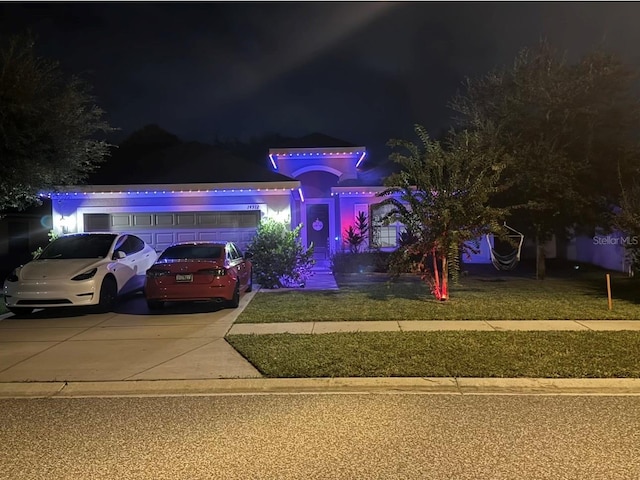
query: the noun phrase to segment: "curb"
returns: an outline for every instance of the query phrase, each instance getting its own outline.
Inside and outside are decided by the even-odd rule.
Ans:
[[[640,378],[620,379],[570,379],[524,378],[461,378],[443,377],[413,378],[401,377],[397,378],[340,378],[278,379],[231,379],[185,380],[115,381],[28,382],[0,383],[0,398],[79,398],[104,397],[183,396],[253,395],[338,394],[439,394],[462,395],[613,395],[640,396]]]

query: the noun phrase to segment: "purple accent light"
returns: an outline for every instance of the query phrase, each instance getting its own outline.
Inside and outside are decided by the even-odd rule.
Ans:
[[[366,152],[362,152],[360,158],[356,164],[356,166],[354,167],[358,168],[364,159],[366,155]]]
[[[39,193],[39,197],[46,198],[77,197],[81,195],[85,197],[97,195],[118,195],[137,196],[141,197],[148,196],[157,196],[171,194],[184,194],[219,193],[223,194],[230,193],[242,193],[261,192],[294,191],[295,188],[255,188],[251,189],[213,189],[165,190],[161,191],[155,190],[147,190],[143,191],[139,190],[102,191],[84,192],[43,192]]]
[[[301,186],[300,188],[299,186],[298,190],[300,197],[301,201],[304,202],[305,200],[304,201],[304,196],[302,190]]]
[[[269,158],[271,162],[274,169],[274,170],[278,170],[277,165],[273,156],[273,154],[269,154]]]

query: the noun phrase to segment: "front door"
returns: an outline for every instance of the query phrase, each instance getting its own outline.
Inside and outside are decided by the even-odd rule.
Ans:
[[[306,226],[308,247],[312,242],[314,246],[314,258],[317,260],[325,260],[329,258],[328,244],[329,236],[329,206],[326,204],[307,204],[307,224]]]

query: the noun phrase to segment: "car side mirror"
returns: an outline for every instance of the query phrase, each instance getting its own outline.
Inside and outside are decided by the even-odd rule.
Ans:
[[[119,250],[115,252],[114,251],[113,259],[116,260],[120,260],[125,258],[126,256],[125,252]]]

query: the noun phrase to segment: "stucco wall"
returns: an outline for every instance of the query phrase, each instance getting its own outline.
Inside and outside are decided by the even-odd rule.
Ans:
[[[63,222],[67,225],[70,232],[83,230],[83,213],[116,213],[125,211],[134,212],[198,211],[206,211],[225,210],[230,211],[249,210],[260,210],[263,217],[271,217],[280,220],[292,220],[291,206],[293,201],[291,190],[286,190],[278,193],[254,191],[246,194],[242,193],[183,193],[165,194],[143,193],[119,194],[56,195],[52,197],[52,216],[54,229],[61,231]]]
[[[629,264],[626,260],[624,243],[637,242],[638,238],[628,236],[619,232],[615,232],[610,235],[579,236],[570,241],[567,246],[567,259],[573,261],[592,264],[607,269],[624,272],[629,271]]]

